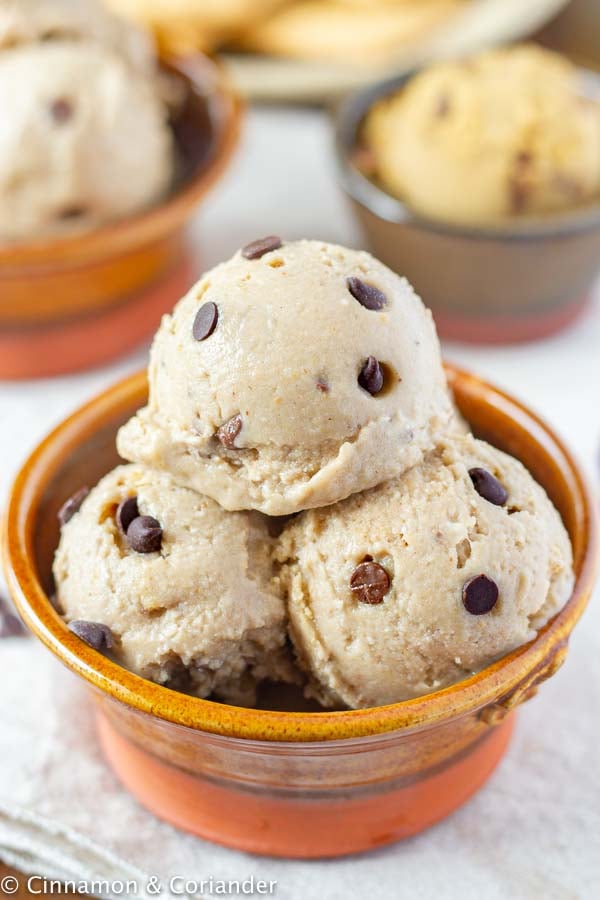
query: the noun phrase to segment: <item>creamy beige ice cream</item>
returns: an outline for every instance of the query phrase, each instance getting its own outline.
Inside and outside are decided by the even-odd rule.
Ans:
[[[92,228],[131,214],[160,200],[169,190],[174,172],[174,147],[165,104],[161,98],[146,40],[126,24],[117,23],[107,14],[93,13],[97,4],[62,1],[56,5],[42,2],[6,3],[0,2],[0,100],[2,115],[0,126],[0,240],[19,240]]]
[[[377,104],[366,120],[364,140],[372,155],[374,174],[384,187],[426,217],[460,223],[494,223],[519,214],[538,215],[572,207],[600,196],[600,103],[584,98],[576,67],[560,56],[531,44],[491,51],[466,61],[437,63],[410,81],[404,89]]]
[[[58,602],[73,632],[144,677],[173,688],[248,706],[262,680],[299,682],[286,638],[288,630],[310,695],[328,706],[369,707],[421,695],[462,680],[530,639],[565,604],[573,585],[572,551],[565,528],[547,495],[518,461],[472,436],[454,409],[445,380],[432,319],[406,281],[367,254],[315,241],[284,243],[273,235],[248,245],[227,262],[206,273],[162,323],[151,351],[149,403],[118,432],[118,452],[133,462],[108,474],[88,496],[76,495],[61,510],[62,534],[54,568]]]
[[[226,509],[254,508],[271,515],[290,514],[304,508],[326,505],[387,480],[420,461],[454,419],[442,369],[439,347],[431,317],[408,283],[366,253],[314,241],[279,244],[275,238],[246,250],[204,275],[160,326],[151,352],[149,404],[119,432],[118,449],[125,458],[171,472],[176,481],[211,496]]]
[[[386,704],[437,690],[468,676],[535,636],[536,632],[567,601],[573,582],[571,546],[561,519],[545,493],[519,462],[471,436],[458,436],[440,444],[420,465],[368,492],[354,496],[330,508],[304,512],[288,526],[278,551],[281,584],[287,595],[291,633],[301,665],[310,673],[312,693],[327,705],[346,705],[357,708]]]
[[[153,75],[156,65],[155,54],[151,38],[147,32],[112,14],[104,3],[99,0],[0,0],[0,51],[20,46],[57,41],[88,41],[111,50],[135,68],[148,75]]]
[[[102,479],[80,506],[81,495],[64,510],[61,539],[54,566],[58,603],[72,629],[100,648],[110,646],[116,660],[134,672],[153,681],[203,697],[213,694],[228,701],[245,705],[253,702],[257,683],[266,677],[287,679],[291,671],[285,645],[285,612],[283,602],[271,587],[270,542],[264,521],[256,514],[223,512],[212,500],[174,485],[169,475],[132,465],[117,468]]]
[[[122,59],[94,44],[51,41],[46,44],[0,52],[0,100],[3,112],[0,128],[0,239],[21,239],[76,229],[91,228],[134,212],[160,199],[168,190],[173,172],[173,146],[164,108],[151,89],[150,81],[135,77]]]

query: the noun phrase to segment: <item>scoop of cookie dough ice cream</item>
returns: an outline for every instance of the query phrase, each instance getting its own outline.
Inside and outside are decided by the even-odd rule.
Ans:
[[[173,143],[166,108],[155,93],[151,80],[136,74],[125,60],[100,45],[81,41],[52,41],[0,51],[0,103],[3,111],[0,129],[0,239],[21,239],[93,227],[129,215],[159,200],[168,191],[173,173]]]
[[[418,462],[453,417],[440,359],[440,350],[431,317],[408,283],[368,254],[312,240],[280,245],[277,238],[247,248],[205,275],[161,324],[151,353],[149,404],[118,434],[119,451],[125,458],[168,470],[180,482],[211,496],[227,509],[254,508],[271,515],[291,514],[303,508],[325,505],[377,484]]]
[[[460,223],[492,223],[523,214],[542,214],[573,207],[600,195],[600,103],[584,98],[576,68],[561,56],[537,47],[527,45],[491,51],[463,62],[446,62],[435,65],[409,81],[404,89],[376,105],[367,119],[364,139],[372,155],[373,173],[391,193],[406,201],[417,212],[428,217]]]
[[[571,592],[573,581],[571,545],[559,516],[546,494],[517,460],[468,435],[447,441],[401,477],[327,509],[306,511],[289,525],[279,550],[282,584],[288,596],[291,635],[302,667],[310,674],[312,693],[328,706],[342,704],[356,708],[383,705],[434,691],[468,676],[527,641],[561,608]]]
[[[270,587],[270,540],[260,516],[252,513],[225,513],[210,499],[174,485],[170,476],[130,464],[113,470],[94,488],[77,511],[81,496],[64,509],[60,546],[53,566],[59,606],[75,632],[92,640],[100,625],[111,630],[115,660],[144,678],[203,697],[213,694],[230,702],[249,706],[254,700],[256,684],[266,677],[287,679],[290,671],[285,649],[285,613],[282,600]]]

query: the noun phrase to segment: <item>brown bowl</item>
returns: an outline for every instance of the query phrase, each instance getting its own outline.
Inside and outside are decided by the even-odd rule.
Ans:
[[[171,122],[178,153],[175,185],[168,199],[144,212],[91,231],[25,242],[0,242],[0,378],[23,378],[65,373],[105,362],[153,334],[162,316],[183,295],[193,281],[195,269],[186,246],[184,229],[201,199],[222,173],[237,142],[241,107],[218,67],[209,60],[199,56],[163,66],[170,78],[182,83],[185,100]]]
[[[116,429],[147,399],[147,383],[144,373],[123,381],[73,414],[36,449],[17,477],[8,506],[3,543],[4,565],[9,588],[25,622],[48,648],[87,684],[97,711],[100,738],[109,761],[126,786],[152,811],[175,825],[212,840],[249,851],[281,856],[314,857],[353,853],[412,835],[449,814],[484,783],[507,748],[515,707],[535,694],[538,685],[556,672],[566,657],[568,639],[591,594],[598,559],[597,530],[593,504],[579,468],[554,433],[523,405],[478,378],[448,366],[447,371],[459,408],[478,434],[519,457],[545,487],[561,513],[573,543],[576,585],[564,609],[530,642],[474,676],[439,692],[383,707],[342,712],[245,709],[191,697],[141,679],[93,650],[70,632],[51,604],[53,555],[58,540],[57,509],[81,484],[93,484],[119,461],[114,446]]]
[[[586,306],[600,266],[600,201],[582,208],[537,218],[517,218],[499,226],[471,227],[442,223],[419,216],[360,171],[362,125],[374,102],[399,91],[412,74],[384,81],[348,99],[338,110],[336,129],[337,160],[340,178],[374,254],[396,272],[406,276],[433,311],[439,333],[445,338],[489,343],[510,342],[540,338],[560,330],[576,319]],[[598,95],[600,76],[582,70],[585,82]]]

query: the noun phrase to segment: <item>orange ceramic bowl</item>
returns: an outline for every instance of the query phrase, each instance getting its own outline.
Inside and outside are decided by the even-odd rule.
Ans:
[[[9,501],[3,545],[7,581],[24,621],[48,648],[87,684],[96,707],[100,739],[109,762],[128,789],[150,810],[173,824],[208,839],[255,853],[294,857],[323,857],[362,851],[415,834],[453,811],[485,782],[505,751],[513,728],[513,708],[533,695],[540,683],[555,673],[566,657],[568,639],[591,594],[597,560],[597,533],[592,503],[579,469],[552,431],[520,403],[473,376],[449,367],[448,374],[460,409],[478,434],[519,457],[548,491],[561,512],[573,543],[577,579],[573,594],[562,611],[532,641],[471,678],[427,696],[386,706],[356,711],[285,711],[281,709],[244,709],[187,696],[143,680],[100,655],[73,635],[51,605],[51,563],[58,536],[56,513],[63,500],[84,484],[92,484],[119,461],[114,446],[115,429],[146,401],[147,384],[143,373],[120,383],[72,415],[39,446],[18,475]]]
[[[186,292],[194,278],[194,266],[186,247],[184,229],[202,197],[221,174],[237,141],[241,108],[216,65],[201,56],[163,66],[172,78],[181,83],[185,100],[171,123],[178,152],[178,170],[173,191],[165,201],[146,211],[92,231],[27,242],[0,242],[0,378],[26,378],[64,373],[103,363],[149,337],[156,330],[161,316]]]

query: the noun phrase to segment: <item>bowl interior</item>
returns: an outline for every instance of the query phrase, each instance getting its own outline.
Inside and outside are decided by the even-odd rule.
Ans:
[[[247,710],[179,694],[173,703],[174,691],[146,681],[101,656],[74,637],[51,605],[52,584],[51,565],[59,534],[56,514],[64,500],[85,484],[90,486],[120,461],[114,445],[117,428],[145,401],[148,390],[145,372],[121,382],[76,412],[52,433],[34,452],[17,477],[7,511],[4,550],[7,579],[22,616],[39,638],[71,669],[106,694],[138,710],[181,725],[220,734],[262,740],[309,741],[359,737],[405,728],[426,726],[453,715],[469,714],[508,693],[545,662],[558,645],[563,646],[587,602],[593,585],[596,563],[596,532],[594,508],[581,474],[568,452],[542,421],[518,402],[476,377],[447,365],[447,372],[459,409],[479,436],[521,459],[547,491],[561,513],[573,543],[577,581],[573,595],[561,612],[530,642],[474,676],[433,694],[383,707],[362,710],[320,712],[300,707],[298,712],[283,712],[276,709]]]
[[[183,188],[209,161],[217,151],[221,138],[222,125],[219,94],[215,91],[214,78],[211,67],[204,67],[201,59],[177,64],[165,62],[162,67],[166,77],[171,81],[173,87],[181,97],[180,102],[175,104],[170,114],[169,123],[174,136],[176,148],[176,169],[173,187],[173,194]]]

